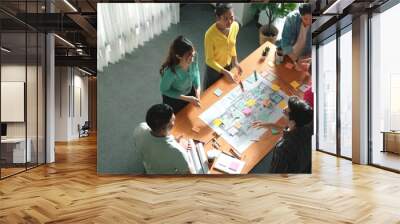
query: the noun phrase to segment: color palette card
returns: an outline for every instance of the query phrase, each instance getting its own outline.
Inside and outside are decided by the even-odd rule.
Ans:
[[[276,85],[277,84],[272,84],[272,87],[271,85],[272,90],[277,91],[280,89],[280,86]]]
[[[221,89],[217,88],[216,90],[215,88],[214,94],[219,97],[220,96],[221,96],[223,92],[222,91]]]
[[[297,81],[293,81],[289,84],[295,89],[297,89],[300,85]]]

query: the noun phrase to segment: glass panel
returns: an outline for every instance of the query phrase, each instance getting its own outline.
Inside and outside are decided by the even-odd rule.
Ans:
[[[1,171],[2,177],[8,176],[16,173],[25,170],[25,165],[26,159],[29,155],[26,150],[26,131],[25,108],[26,74],[26,33],[1,33],[1,43],[2,47],[8,50],[1,50],[1,119],[4,131],[1,143]]]
[[[336,42],[335,37],[332,37],[332,40],[320,46],[318,50],[318,107],[317,105],[318,117],[319,130],[318,137],[318,149],[332,153],[336,153],[336,83]]]
[[[340,109],[341,131],[341,155],[347,157],[352,158],[352,34],[351,30],[343,34],[340,38],[340,61],[341,65],[340,90]]]
[[[39,34],[38,56],[39,60],[38,67],[38,163],[41,164],[45,163],[45,61],[46,57],[45,50],[45,34]]]
[[[27,155],[31,157],[27,161],[28,168],[32,167],[37,165],[37,152],[38,148],[37,137],[38,128],[37,121],[38,121],[37,116],[38,103],[37,98],[38,98],[37,94],[38,66],[37,68],[38,60],[38,48],[37,50],[38,42],[38,37],[36,32],[27,33],[28,42],[27,49],[28,47],[27,75],[27,93],[26,97],[27,105],[27,143],[29,144],[28,149],[30,148],[31,153]]]
[[[317,66],[316,59],[316,55],[317,53],[316,46],[312,46],[312,64],[311,79],[312,89],[314,93],[315,94],[316,86],[316,64]],[[316,119],[316,107],[314,106],[313,110],[314,110],[313,116],[314,132],[313,136],[312,137],[312,149],[315,150],[316,150],[316,124],[317,126]],[[315,96],[314,94],[314,101],[313,105],[315,105],[316,105],[315,100]]]
[[[400,20],[400,3],[392,8],[380,14],[375,15],[371,20],[372,32],[372,78],[371,82],[372,88],[372,110],[371,114],[372,126],[372,163],[393,169],[400,170],[400,133],[391,131],[400,131],[400,113],[399,109],[400,83],[400,69],[398,65],[398,56],[399,48],[397,43],[400,37],[400,33],[395,28]],[[388,132],[386,135],[381,132]]]

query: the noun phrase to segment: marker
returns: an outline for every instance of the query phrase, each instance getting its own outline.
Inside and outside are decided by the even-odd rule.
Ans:
[[[242,81],[239,81],[240,87],[242,91],[243,93],[244,91],[244,87]]]
[[[231,148],[230,151],[234,157],[238,158],[236,159],[241,159],[241,156],[240,155],[235,149]]]
[[[255,69],[254,74],[255,81],[259,80],[258,79],[256,70]]]

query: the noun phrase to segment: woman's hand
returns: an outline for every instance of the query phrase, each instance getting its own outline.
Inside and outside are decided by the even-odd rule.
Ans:
[[[271,126],[271,123],[268,123],[260,121],[255,121],[252,123],[252,127],[255,128],[267,128]]]
[[[269,129],[273,128],[279,130],[279,131],[284,129],[285,128],[273,123],[269,123],[260,121],[255,121],[252,123],[252,127],[255,128],[264,128],[268,129],[269,127]]]
[[[202,105],[200,105],[200,101],[197,97],[191,96],[185,96],[187,97],[187,101],[192,104],[199,107]]]
[[[241,76],[243,72],[243,70],[239,64],[240,63],[235,62],[234,65],[236,68],[238,72],[238,75]]]
[[[304,72],[308,72],[308,71],[310,64],[308,63],[302,62],[299,62],[295,63],[295,70],[298,71]]]
[[[234,74],[229,71],[228,71],[224,69],[221,73],[226,77],[227,77],[230,82],[238,83],[237,82]]]

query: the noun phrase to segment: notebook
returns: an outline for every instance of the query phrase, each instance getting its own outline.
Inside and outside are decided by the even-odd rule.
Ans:
[[[229,174],[240,174],[245,164],[245,162],[238,159],[232,157],[224,153],[221,153],[219,157],[216,160],[214,166],[216,169]]]

